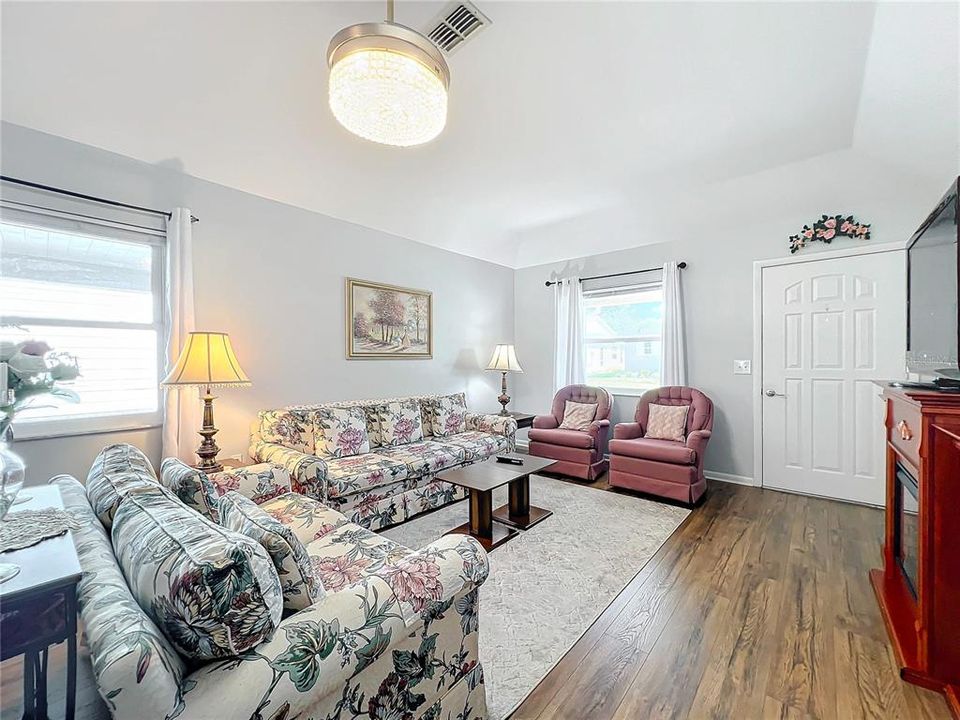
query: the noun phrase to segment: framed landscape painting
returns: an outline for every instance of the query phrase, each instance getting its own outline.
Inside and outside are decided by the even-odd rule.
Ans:
[[[411,359],[432,358],[433,340],[432,307],[432,292],[394,286],[351,278],[346,278],[346,342],[348,359]]]

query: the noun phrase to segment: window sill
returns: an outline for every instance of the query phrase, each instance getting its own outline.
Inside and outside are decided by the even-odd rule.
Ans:
[[[588,381],[587,384],[602,387],[608,391],[612,396],[633,397],[639,397],[650,390],[657,388],[639,389],[625,389],[613,388],[595,384]]]
[[[140,430],[162,427],[162,419],[158,412],[137,414],[109,416],[74,417],[57,420],[51,419],[13,422],[13,436],[15,441],[27,441]]]

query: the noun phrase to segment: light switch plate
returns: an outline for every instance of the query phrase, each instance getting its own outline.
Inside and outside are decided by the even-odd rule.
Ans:
[[[752,371],[751,370],[751,360],[734,360],[734,374],[750,375]]]

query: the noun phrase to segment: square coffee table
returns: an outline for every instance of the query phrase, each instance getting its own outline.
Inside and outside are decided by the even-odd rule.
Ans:
[[[451,531],[470,535],[477,539],[486,550],[491,550],[508,541],[518,533],[518,529],[527,529],[551,515],[552,511],[530,505],[529,496],[529,476],[553,464],[554,460],[517,454],[512,456],[523,460],[522,466],[497,462],[495,457],[480,463],[441,472],[436,479],[469,489],[469,521]],[[492,493],[496,488],[509,484],[509,503],[495,510],[492,507]],[[494,520],[507,526],[498,525]]]

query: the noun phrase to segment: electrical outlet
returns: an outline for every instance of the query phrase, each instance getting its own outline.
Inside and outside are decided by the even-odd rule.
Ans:
[[[239,462],[243,462],[243,457],[242,453],[238,453],[233,455],[225,456],[225,459],[229,460],[233,460]]]
[[[751,368],[751,360],[734,360],[734,374],[746,375],[750,375],[752,371]]]

